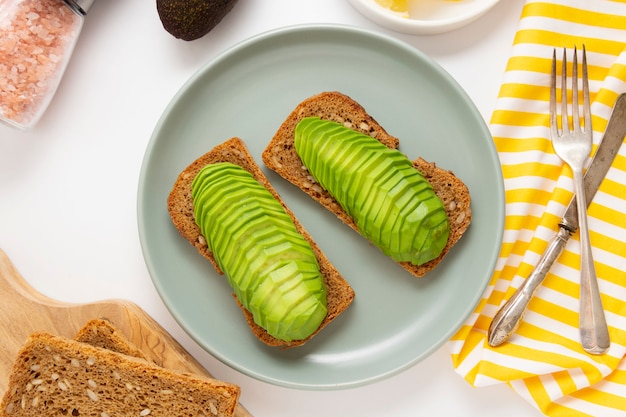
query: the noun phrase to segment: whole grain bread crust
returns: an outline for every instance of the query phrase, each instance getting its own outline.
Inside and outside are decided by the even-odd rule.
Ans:
[[[312,335],[305,339],[288,342],[278,339],[270,335],[261,327],[254,322],[252,315],[235,297],[253,334],[261,341],[269,346],[292,347],[301,345],[310,339],[341,314],[351,303],[355,296],[354,290],[331,263],[293,213],[286,205],[252,157],[242,140],[235,137],[217,146],[194,161],[180,173],[168,197],[168,210],[173,223],[179,233],[195,247],[201,255],[211,262],[218,273],[223,274],[207,245],[206,241],[194,219],[193,208],[193,200],[191,194],[191,183],[201,169],[208,164],[222,162],[228,162],[241,166],[252,174],[256,180],[266,188],[282,205],[286,212],[292,219],[297,229],[310,244],[315,254],[327,288],[327,315],[317,330]]]
[[[357,102],[347,95],[335,91],[319,93],[307,99],[296,106],[279,128],[262,154],[263,163],[282,177],[308,194],[358,233],[359,231],[354,221],[328,192],[320,187],[306,169],[295,149],[294,142],[295,127],[302,118],[315,116],[340,123],[347,127],[368,135],[378,140],[389,148],[397,149],[400,143],[399,139],[391,135]],[[408,262],[398,263],[414,277],[421,277],[436,267],[459,240],[468,228],[472,218],[470,193],[467,187],[453,172],[439,168],[433,163],[419,158],[413,161],[414,167],[420,171],[433,187],[435,192],[444,204],[451,228],[447,244],[437,258],[421,265],[413,265]]]

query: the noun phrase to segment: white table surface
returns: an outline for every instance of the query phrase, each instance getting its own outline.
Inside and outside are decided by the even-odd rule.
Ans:
[[[139,172],[148,140],[163,110],[184,82],[206,62],[236,43],[267,30],[300,23],[343,23],[394,35],[421,50],[443,66],[467,91],[486,121],[490,119],[524,0],[503,0],[479,20],[453,32],[428,36],[405,35],[384,29],[364,18],[346,0],[240,0],[230,14],[210,34],[193,42],[179,41],[164,31],[153,1],[99,0],[92,9],[61,86],[48,111],[36,127],[26,133],[0,125],[0,245],[29,283],[45,295],[63,301],[80,303],[111,298],[124,298],[136,302],[157,320],[216,377],[242,386],[241,402],[255,417],[306,416],[495,416],[520,417],[539,416],[538,412],[505,385],[474,389],[453,371],[447,344],[426,359],[398,375],[364,387],[335,391],[302,391],[269,385],[230,369],[197,346],[175,322],[157,294],[144,263],[137,230],[136,201]]]

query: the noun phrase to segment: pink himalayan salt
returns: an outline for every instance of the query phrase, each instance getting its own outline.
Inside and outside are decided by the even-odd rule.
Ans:
[[[34,125],[47,107],[58,86],[82,26],[83,18],[68,7],[63,0],[1,0],[0,5],[0,79],[0,119],[16,127],[26,128]]]

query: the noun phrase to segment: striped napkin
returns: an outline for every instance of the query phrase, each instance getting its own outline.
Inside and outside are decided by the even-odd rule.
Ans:
[[[572,197],[573,187],[570,170],[553,152],[549,134],[549,85],[552,53],[556,47],[559,60],[566,46],[570,64],[574,46],[586,46],[589,71],[594,133],[594,150],[601,139],[617,96],[626,91],[626,1],[590,0],[528,0],[524,6],[490,127],[502,165],[505,186],[506,214],[501,252],[489,285],[476,309],[449,343],[456,372],[475,387],[505,383],[547,416],[626,416],[626,231],[626,146],[622,146],[618,155],[589,209],[589,224],[595,264],[612,343],[608,354],[597,356],[586,354],[580,346],[578,324],[579,300],[579,234],[574,235],[540,287],[516,333],[502,347],[490,348],[486,341],[487,330],[495,313],[530,273],[558,229],[558,223]]]

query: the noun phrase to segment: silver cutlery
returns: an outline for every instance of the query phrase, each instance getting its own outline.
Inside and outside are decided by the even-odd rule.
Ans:
[[[577,200],[574,196],[559,223],[559,231],[553,239],[530,275],[499,310],[493,319],[488,332],[488,344],[495,347],[504,344],[516,330],[520,323],[530,301],[554,262],[560,255],[570,237],[578,229]],[[585,196],[587,205],[591,202],[598,188],[608,171],[624,140],[626,133],[626,94],[622,94],[617,98],[603,138],[584,177]]]

